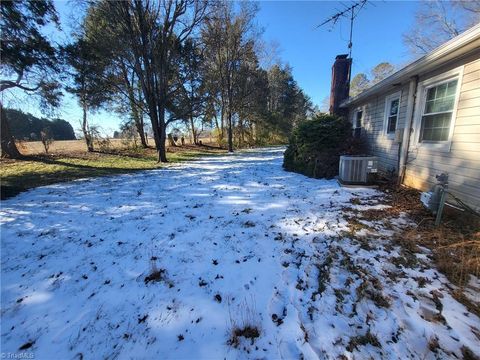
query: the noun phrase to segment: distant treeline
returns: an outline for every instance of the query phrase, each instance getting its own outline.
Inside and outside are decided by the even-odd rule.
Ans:
[[[51,120],[43,118],[38,118],[30,114],[25,113],[19,110],[9,109],[3,109],[5,114],[1,114],[7,117],[11,133],[17,140],[40,140],[40,132],[47,130],[51,137],[55,140],[75,140],[76,138],[74,131],[70,123],[62,119],[53,119]]]

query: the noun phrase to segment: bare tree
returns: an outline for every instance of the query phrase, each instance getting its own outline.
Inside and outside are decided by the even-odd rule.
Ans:
[[[116,112],[123,114],[128,113],[135,126],[136,131],[139,136],[142,147],[147,148],[147,143],[144,128],[144,116],[148,114],[145,104],[141,83],[135,69],[135,57],[130,46],[125,40],[125,30],[119,22],[115,20],[115,14],[109,12],[109,4],[105,1],[100,1],[95,4],[91,3],[78,27],[77,33],[83,33],[88,42],[96,49],[96,53],[107,66],[103,66],[102,72],[97,74],[97,81],[103,92],[109,92],[109,105],[113,105]]]
[[[370,87],[381,81],[392,74],[395,70],[395,66],[387,62],[381,62],[372,68],[368,73],[368,75],[364,73],[359,73],[354,76],[351,82],[350,87],[350,96],[354,97],[358,95]]]
[[[120,60],[118,70],[119,68],[121,75],[119,84],[114,88],[123,87],[125,88],[123,92],[124,96],[123,96],[127,101],[131,116],[135,126],[136,131],[140,138],[140,142],[143,148],[148,148],[144,128],[144,112],[145,112],[141,86],[138,78],[134,70],[130,68],[124,61]]]
[[[360,74],[355,75],[351,81],[350,88],[350,96],[354,97],[355,96],[356,96],[365,90],[369,87],[370,82],[366,74],[362,73],[358,73]]]
[[[48,154],[49,149],[54,140],[51,134],[51,131],[48,127],[41,130],[40,135],[41,141],[44,147],[46,155],[47,154]]]
[[[259,58],[260,66],[265,69],[269,69],[276,64],[281,66],[281,56],[280,58],[281,49],[280,44],[276,41],[273,40],[268,42],[262,39],[256,42],[256,52]]]
[[[91,27],[88,32],[92,37],[99,40],[106,39],[120,45],[112,47],[112,54],[106,55],[114,59],[120,58],[126,61],[129,67],[135,74],[140,84],[145,110],[151,121],[152,129],[159,162],[167,162],[165,142],[167,138],[166,130],[168,125],[179,118],[170,115],[169,104],[175,91],[171,85],[172,67],[179,45],[183,44],[194,32],[204,17],[208,8],[208,2],[203,0],[127,0],[125,1],[102,1],[94,4],[90,11],[101,17],[103,23],[96,21],[90,21]]]
[[[392,74],[395,70],[395,67],[391,64],[387,62],[382,62],[375,66],[370,72],[372,77],[371,84],[372,85],[377,83],[381,81]]]
[[[411,30],[403,35],[403,39],[410,52],[415,56],[419,56],[425,54],[471,27],[480,22],[480,0],[470,0],[444,1],[435,0],[421,2],[420,6],[415,16],[415,23]]]
[[[329,112],[330,102],[330,98],[331,97],[327,96],[323,98],[320,106],[319,111],[323,113],[327,113]]]
[[[93,110],[98,109],[101,105],[109,100],[105,82],[100,81],[103,70],[106,65],[93,44],[87,40],[84,36],[80,36],[75,42],[63,48],[63,52],[65,60],[70,65],[71,79],[70,83],[65,89],[76,96],[83,112],[83,115],[81,123],[83,135],[86,143],[87,149],[90,152],[94,151],[94,143],[90,127],[88,123],[88,113]]]
[[[129,36],[129,43],[135,56],[134,68],[140,80],[152,125],[159,162],[167,162],[165,145],[167,125],[174,120],[166,118],[167,104],[171,89],[169,89],[169,72],[175,45],[184,42],[201,22],[206,12],[207,6],[206,1],[192,0],[169,0],[147,1],[134,0],[117,3],[119,18],[124,24]]]
[[[206,47],[205,55],[209,64],[209,68],[212,73],[211,79],[216,79],[218,84],[220,99],[220,110],[222,127],[225,120],[227,125],[228,151],[233,153],[233,119],[235,114],[238,86],[239,82],[238,79],[241,73],[241,65],[244,60],[247,53],[246,49],[251,49],[253,30],[253,20],[259,7],[252,3],[241,2],[240,11],[236,14],[234,10],[234,4],[225,1],[217,2],[212,16],[208,17],[202,34]]]
[[[203,79],[204,71],[204,66],[203,50],[200,42],[189,39],[185,43],[180,49],[178,58],[176,63],[172,82],[177,89],[171,102],[172,112],[175,117],[182,119],[186,126],[189,130],[193,144],[198,144],[198,121],[203,122],[207,113],[208,95]]]

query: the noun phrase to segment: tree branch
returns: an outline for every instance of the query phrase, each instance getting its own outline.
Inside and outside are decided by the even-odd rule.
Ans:
[[[40,84],[35,87],[28,87],[24,85],[20,84],[20,82],[16,82],[8,80],[1,80],[0,83],[0,92],[2,92],[5,90],[16,87],[21,89],[21,90],[33,92],[38,90],[41,86],[41,84]]]

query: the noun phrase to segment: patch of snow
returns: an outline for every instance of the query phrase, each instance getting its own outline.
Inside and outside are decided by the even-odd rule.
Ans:
[[[182,359],[241,358],[350,358],[428,358],[461,357],[460,348],[465,345],[473,351],[480,349],[478,336],[479,319],[449,295],[446,278],[430,267],[427,257],[406,258],[401,249],[384,238],[392,233],[376,222],[369,223],[383,236],[374,236],[371,231],[349,235],[343,209],[351,207],[354,198],[370,201],[357,210],[384,209],[377,201],[382,195],[378,190],[342,188],[335,181],[312,179],[282,170],[283,148],[269,148],[206,158],[162,169],[125,175],[81,180],[34,189],[2,203],[1,219],[2,307],[2,352],[30,352],[38,359],[67,358],[140,358]],[[261,333],[254,340],[242,338],[238,347],[228,345],[234,327],[252,323]],[[438,339],[439,348],[428,347],[434,339]],[[403,224],[409,219],[401,217],[396,224]]]

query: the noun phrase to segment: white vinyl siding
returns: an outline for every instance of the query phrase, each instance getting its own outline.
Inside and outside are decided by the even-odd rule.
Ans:
[[[455,195],[474,208],[480,209],[480,61],[477,57],[468,61],[459,61],[448,68],[440,69],[433,76],[437,76],[463,64],[463,75],[458,79],[456,106],[452,114],[449,145],[447,149],[411,141],[409,150],[404,184],[421,190],[427,190],[436,183],[435,175],[445,172],[449,174],[449,190]],[[420,139],[418,128],[412,133],[412,137],[416,134]],[[423,76],[420,81],[428,80],[431,76]]]
[[[394,134],[390,134],[386,136],[385,126],[386,98],[399,97],[398,114],[396,124],[396,129],[400,129],[404,127],[407,103],[408,83],[392,91],[369,98],[355,106],[350,113],[350,119],[354,128],[356,123],[356,115],[357,111],[362,110],[362,123],[363,133],[367,139],[370,154],[377,156],[379,161],[378,165],[381,172],[398,172],[398,154],[399,146],[394,140]]]
[[[446,80],[444,74],[463,66],[463,75],[458,77],[456,107],[452,113],[452,121],[450,127],[448,146],[436,143],[419,143],[420,138],[421,118],[419,112],[425,104],[417,95],[416,105],[410,140],[404,181],[405,185],[421,190],[427,190],[436,183],[435,175],[445,172],[449,173],[450,191],[466,203],[480,210],[480,53],[463,57],[428,74],[424,74],[419,77],[419,83],[435,84],[428,80],[434,78]],[[354,128],[357,110],[363,110],[362,127],[368,141],[370,154],[379,157],[379,170],[385,172],[393,170],[398,171],[398,156],[399,146],[392,136],[386,136],[386,104],[387,98],[400,91],[401,96],[396,129],[401,129],[405,127],[407,101],[409,88],[408,83],[403,83],[395,89],[381,92],[351,106],[349,116]]]

